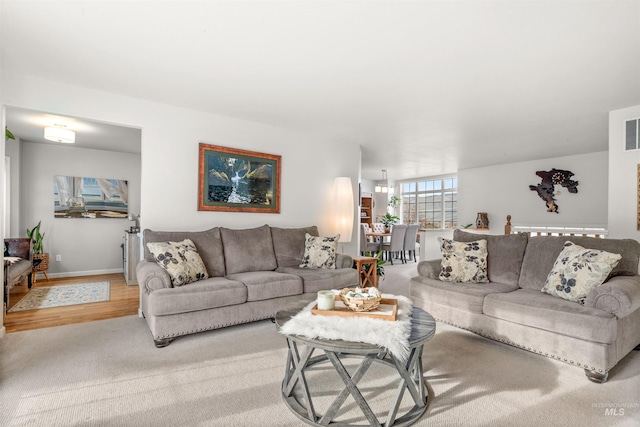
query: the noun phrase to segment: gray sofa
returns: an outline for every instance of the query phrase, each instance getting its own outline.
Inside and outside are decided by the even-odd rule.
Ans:
[[[640,343],[640,277],[637,272],[640,255],[640,242],[628,239],[601,239],[589,237],[530,237],[526,234],[496,235],[481,235],[455,230],[453,240],[465,242],[487,239],[487,268],[489,283],[456,283],[439,281],[440,260],[421,261],[418,266],[418,276],[411,279],[410,294],[415,304],[425,309],[438,320],[492,339],[583,368],[588,378],[595,382],[605,382],[609,372],[620,360]],[[604,283],[587,294],[584,305],[540,292],[566,240],[589,249],[598,249],[622,255],[622,258]]]
[[[358,277],[351,256],[337,253],[336,269],[299,267],[305,251],[305,233],[318,237],[318,230],[315,226],[304,228],[281,228],[266,225],[257,228],[237,230],[219,227],[197,232],[170,232],[143,230],[144,258],[135,268],[140,290],[140,307],[150,329],[156,346],[163,347],[179,336],[274,317],[276,312],[294,301],[315,299],[318,290],[345,288],[358,284]],[[178,287],[173,286],[169,275],[154,259],[146,244],[150,242],[177,242],[190,238],[195,245],[205,265],[209,278]]]

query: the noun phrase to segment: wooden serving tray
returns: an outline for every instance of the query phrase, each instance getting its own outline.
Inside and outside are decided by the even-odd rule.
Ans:
[[[382,298],[377,309],[366,312],[359,312],[353,311],[346,307],[339,296],[337,294],[335,300],[335,305],[334,310],[318,310],[316,303],[311,310],[312,314],[328,316],[355,317],[366,317],[380,319],[390,321],[395,321],[397,318],[397,312],[398,306],[397,299],[389,298]]]

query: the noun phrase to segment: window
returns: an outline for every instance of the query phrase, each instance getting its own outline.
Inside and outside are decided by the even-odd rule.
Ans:
[[[626,132],[625,139],[625,144],[626,150],[634,150],[640,148],[640,119],[634,119],[626,121],[625,128]]]
[[[457,176],[434,179],[429,179],[403,182],[400,186],[401,192],[401,214],[402,222],[406,224],[417,223],[424,229],[454,229],[457,225]]]

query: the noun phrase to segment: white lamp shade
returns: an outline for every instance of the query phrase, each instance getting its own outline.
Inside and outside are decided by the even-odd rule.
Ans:
[[[334,216],[336,233],[340,234],[339,242],[350,242],[352,236],[354,216],[354,204],[352,182],[350,177],[336,177],[334,184]]]
[[[70,130],[59,127],[46,127],[44,131],[44,138],[51,141],[62,143],[75,143],[75,132]]]

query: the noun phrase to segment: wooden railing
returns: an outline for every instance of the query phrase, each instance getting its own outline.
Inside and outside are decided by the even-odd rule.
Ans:
[[[544,227],[540,226],[512,225],[511,222],[511,215],[506,216],[507,221],[505,225],[505,234],[520,233],[526,233],[530,236],[579,236],[601,238],[606,238],[608,231],[606,228],[598,227],[573,227],[551,226]]]

